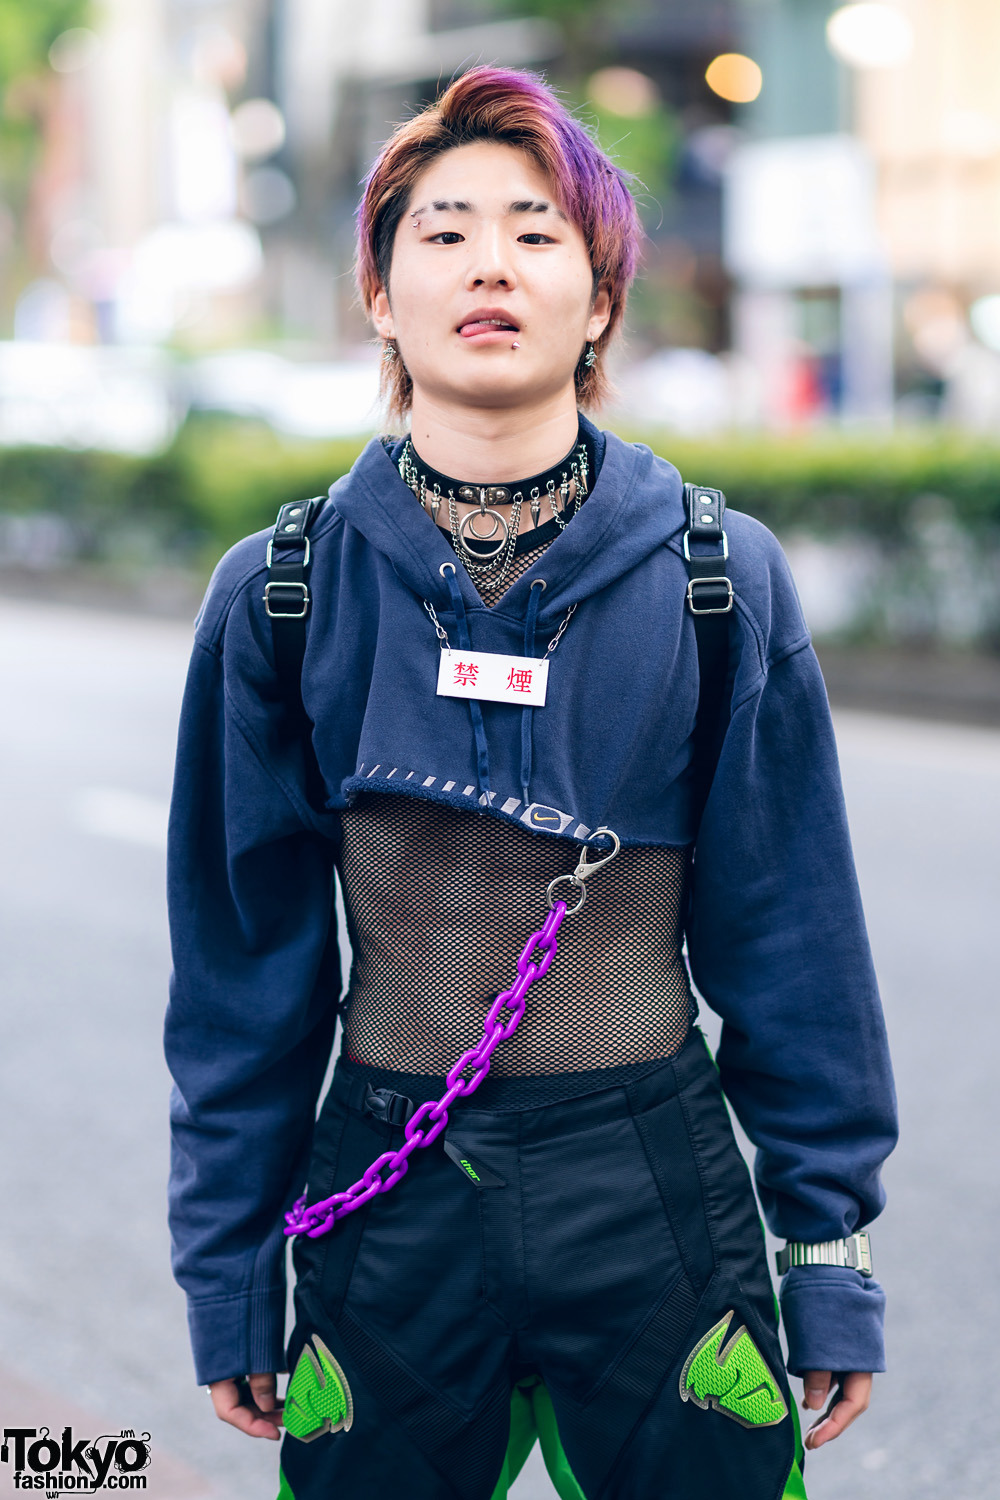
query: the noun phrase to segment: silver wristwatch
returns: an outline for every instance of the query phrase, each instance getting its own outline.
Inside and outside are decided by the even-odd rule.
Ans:
[[[813,1266],[818,1265],[844,1267],[856,1270],[863,1276],[873,1275],[870,1238],[867,1232],[856,1232],[845,1238],[813,1244],[789,1241],[776,1255],[778,1275],[783,1275],[794,1266]]]

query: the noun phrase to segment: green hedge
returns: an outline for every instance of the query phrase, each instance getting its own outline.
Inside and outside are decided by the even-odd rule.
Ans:
[[[851,531],[871,534],[889,542],[905,539],[914,503],[928,496],[941,497],[961,526],[977,531],[1000,527],[1000,443],[949,432],[915,432],[879,438],[841,435],[724,437],[694,442],[679,439],[673,434],[628,433],[671,460],[689,480],[724,489],[729,505],[755,516],[780,535],[799,529],[823,536]]]
[[[241,536],[270,524],[280,504],[291,497],[320,493],[349,468],[362,445],[361,440],[289,445],[258,425],[198,418],[187,423],[168,452],[148,460],[46,449],[0,449],[0,512],[11,514],[47,513],[64,517],[76,529],[82,556],[103,556],[116,527],[148,529],[164,552],[202,564]],[[780,535],[805,530],[821,536],[860,530],[889,545],[906,543],[916,503],[930,495],[941,497],[959,526],[984,539],[1000,537],[1000,444],[948,432],[906,433],[885,438],[826,435],[789,437],[721,436],[692,442],[668,433],[623,431],[623,435],[643,441],[678,465],[685,477],[724,489],[731,506],[752,513]]]

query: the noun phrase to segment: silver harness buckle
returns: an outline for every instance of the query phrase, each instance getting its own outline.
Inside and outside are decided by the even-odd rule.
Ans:
[[[710,577],[696,577],[689,580],[686,593],[687,603],[692,614],[699,615],[722,614],[731,612],[733,608],[733,586],[731,580],[725,575]],[[702,608],[696,607],[694,590],[698,587],[724,585],[727,591],[727,600],[725,605]]]
[[[310,602],[310,596],[307,583],[299,581],[282,581],[277,580],[266,583],[264,593],[265,612],[270,618],[293,619],[304,619],[308,613]],[[283,590],[289,602],[294,602],[289,596],[288,591],[293,591],[300,603],[300,609],[274,609],[271,604],[272,594],[277,590],[279,601]]]

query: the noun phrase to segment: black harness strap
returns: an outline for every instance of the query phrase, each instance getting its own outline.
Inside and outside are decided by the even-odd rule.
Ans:
[[[325,795],[311,743],[312,726],[302,700],[301,679],[306,643],[306,621],[312,603],[307,579],[311,556],[309,530],[322,505],[324,496],[286,503],[281,507],[267,547],[268,578],[264,591],[265,610],[271,621],[275,668],[293,732],[300,734],[305,747],[308,799],[315,806],[321,805]]]
[[[721,490],[685,483],[684,500],[688,526],[682,543],[688,570],[687,605],[694,618],[699,668],[699,698],[694,731],[694,762],[697,778],[696,793],[699,810],[703,810],[711,786],[729,717],[728,697],[730,650],[730,629],[733,616],[733,587],[726,571],[728,544],[724,527],[725,497]]]

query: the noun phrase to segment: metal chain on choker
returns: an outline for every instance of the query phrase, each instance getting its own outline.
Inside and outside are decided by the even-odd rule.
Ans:
[[[457,497],[451,486],[442,496],[440,482],[434,481],[429,486],[427,475],[418,465],[411,440],[407,439],[398,463],[400,476],[436,524],[442,499],[447,502],[450,530],[454,549],[468,572],[495,588],[503,582],[511,565],[519,531],[524,495],[521,488],[513,492],[509,486],[460,485]],[[586,445],[580,442],[569,457],[557,481],[553,475],[546,480],[545,493],[554,519],[562,531],[577,512],[589,489],[589,470]],[[539,486],[531,486],[528,499],[534,525],[539,525],[542,491]],[[473,550],[467,543],[488,544],[497,539],[492,553]],[[458,500],[479,507],[460,518],[458,512]],[[495,507],[511,504],[509,522]],[[569,507],[571,483],[575,485],[571,511]],[[490,523],[490,530],[476,529],[484,522]]]

